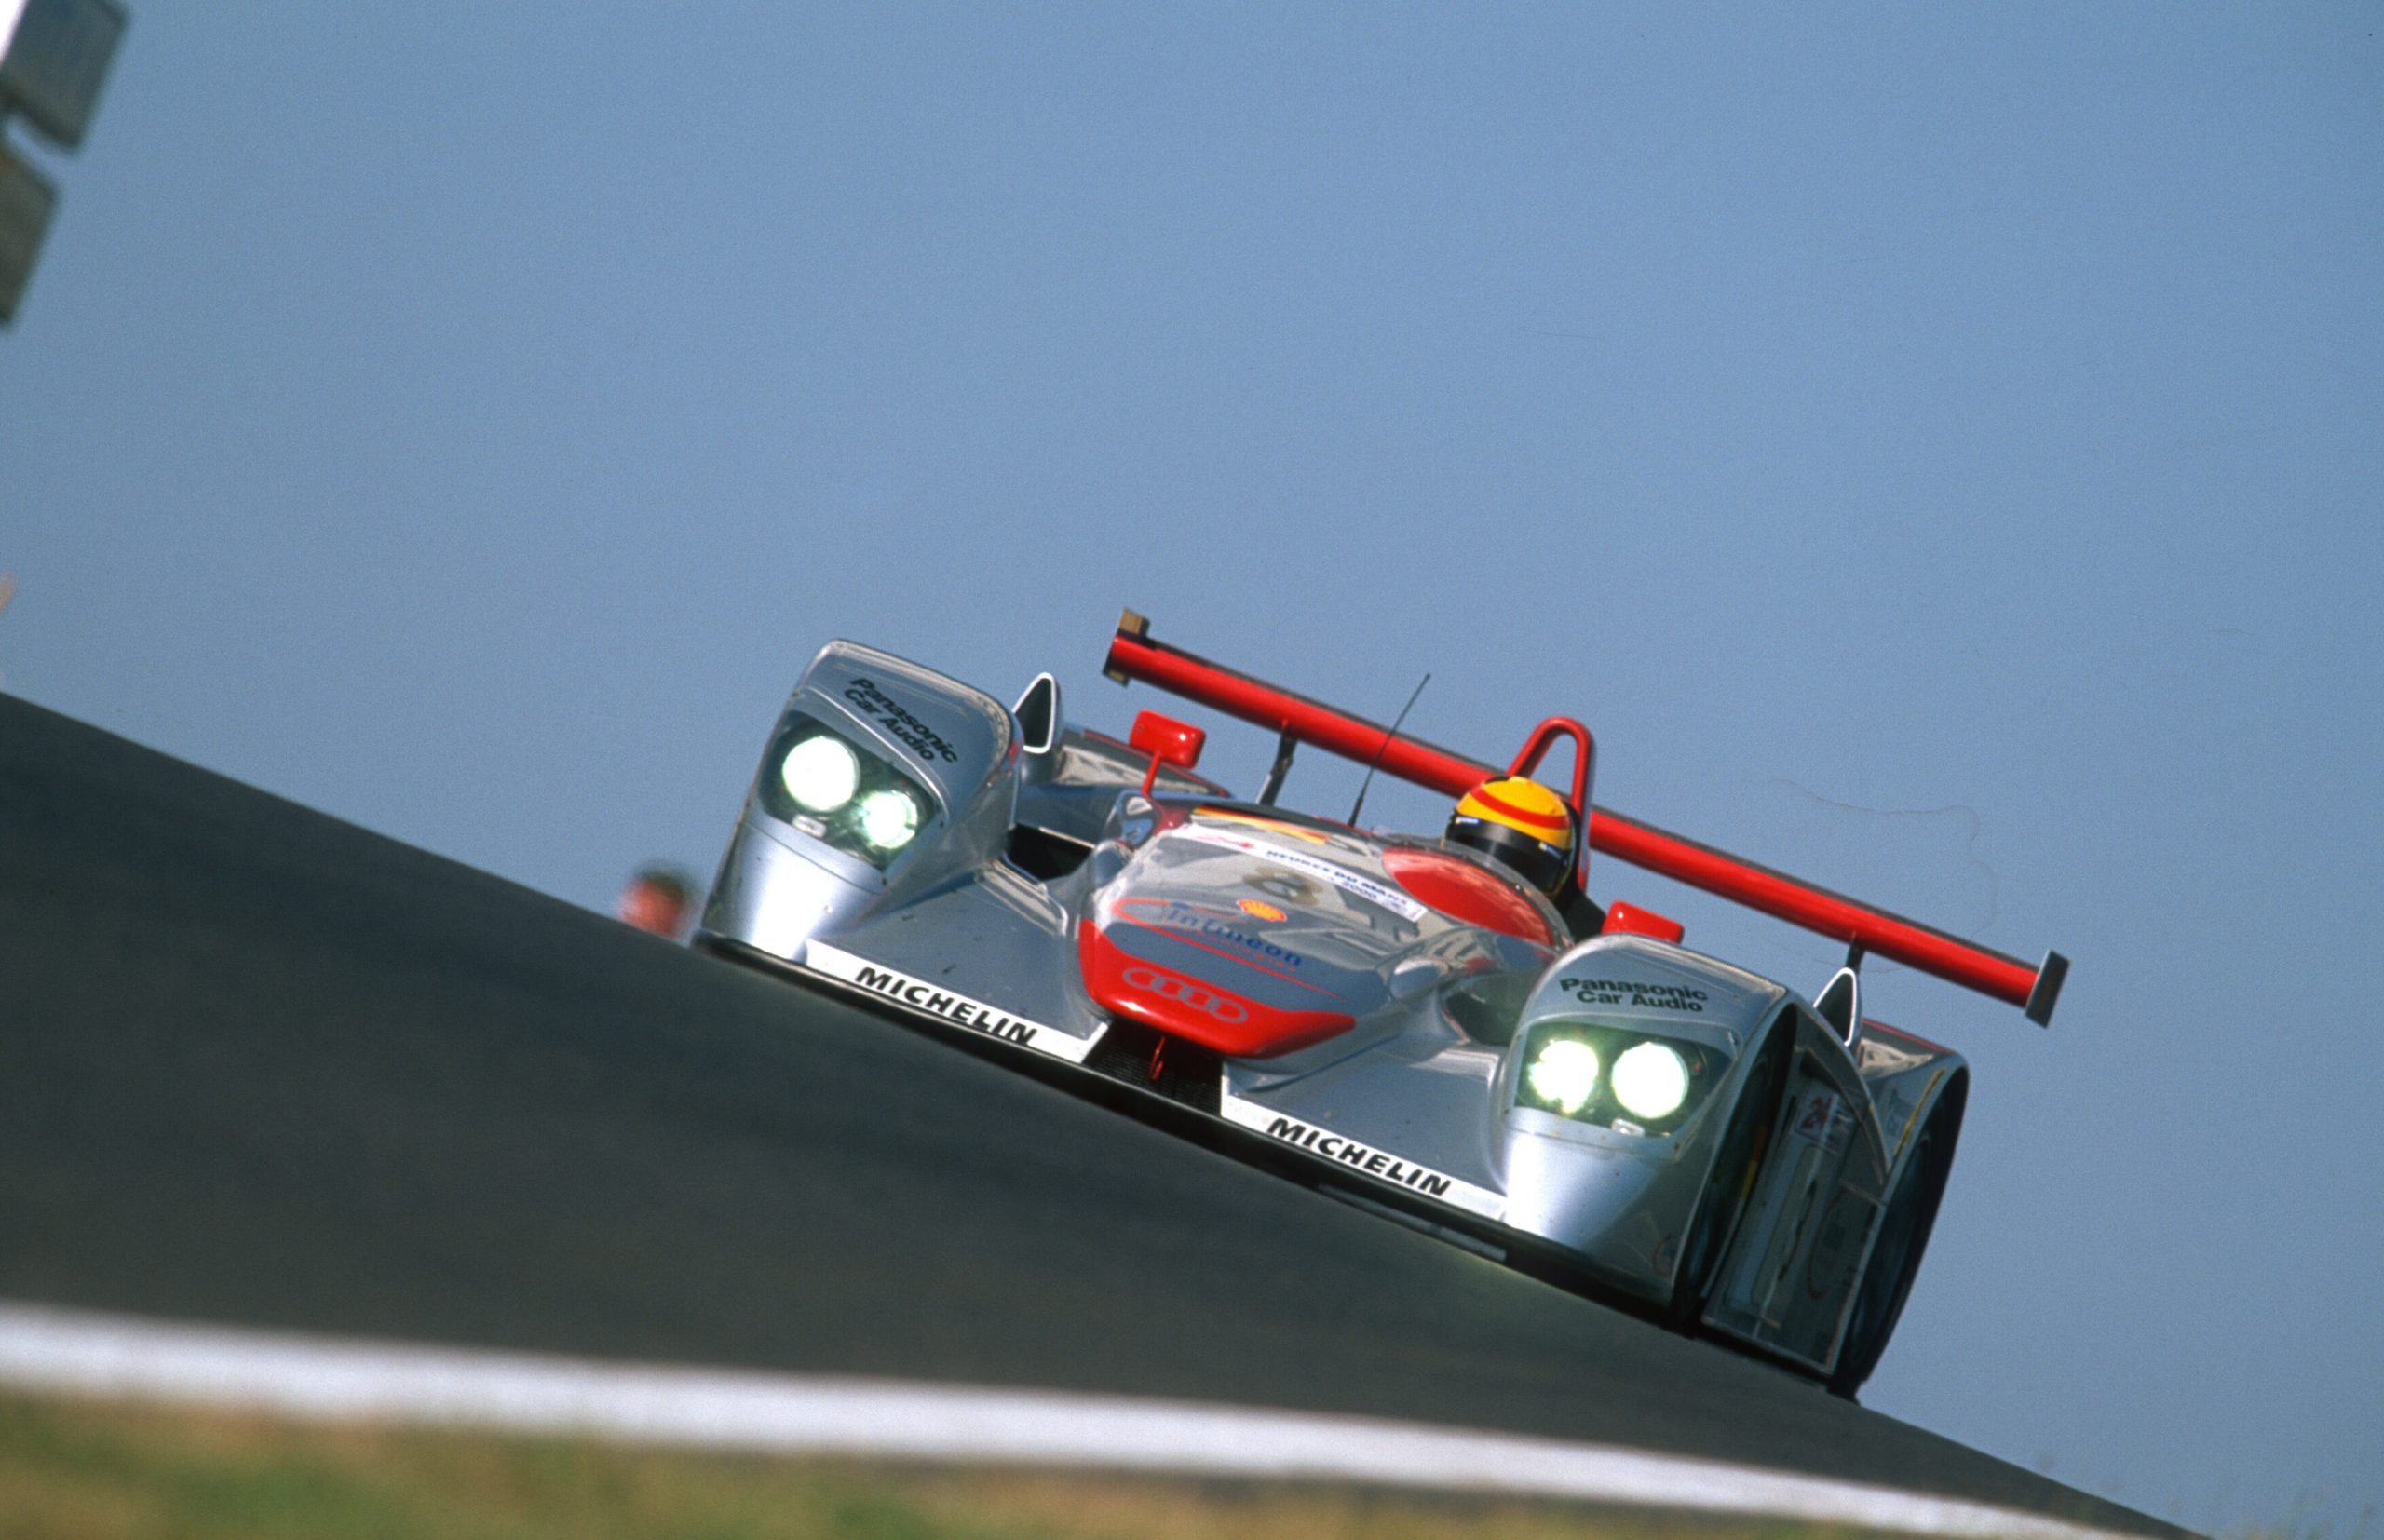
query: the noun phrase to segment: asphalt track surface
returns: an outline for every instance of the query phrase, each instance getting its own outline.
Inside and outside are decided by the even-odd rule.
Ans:
[[[0,1297],[170,1318],[668,1362],[1161,1397],[1395,1418],[1621,1445],[1881,1484],[2162,1535],[2177,1531],[1311,1193],[857,1007],[824,999],[213,776],[26,703],[0,696]]]

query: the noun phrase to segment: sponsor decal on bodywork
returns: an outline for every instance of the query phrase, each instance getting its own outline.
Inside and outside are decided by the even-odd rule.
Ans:
[[[1295,970],[1305,966],[1306,959],[1301,953],[1275,943],[1198,906],[1176,899],[1158,900],[1126,898],[1119,905],[1135,909],[1128,919],[1221,942]],[[1281,911],[1272,911],[1277,918],[1281,918]]]
[[[874,721],[927,762],[956,763],[959,757],[954,746],[894,700],[867,677],[856,677],[843,691],[844,698],[860,713]]]
[[[1250,1010],[1236,999],[1191,979],[1144,965],[1126,967],[1121,974],[1124,982],[1131,989],[1209,1014],[1230,1025],[1247,1021]]]
[[[1493,1220],[1501,1218],[1505,1202],[1500,1195],[1402,1158],[1331,1130],[1273,1111],[1257,1103],[1227,1094],[1222,1098],[1222,1112],[1230,1121],[1377,1179]]]
[[[1005,1042],[1016,1044],[1071,1062],[1081,1062],[1100,1038],[1101,1032],[1081,1039],[1051,1027],[1022,1018],[939,986],[874,963],[815,939],[806,946],[803,962],[811,969],[867,992]]]
[[[1821,1146],[1826,1150],[1835,1150],[1844,1143],[1852,1123],[1851,1114],[1840,1117],[1841,1104],[1838,1097],[1827,1090],[1812,1090],[1799,1099],[1790,1129],[1796,1137]]]
[[[1389,885],[1308,853],[1220,830],[1194,826],[1185,829],[1180,837],[1226,848],[1317,878],[1413,923],[1420,922],[1427,912],[1425,906]]]
[[[1702,1013],[1707,1000],[1706,991],[1691,987],[1625,979],[1565,978],[1559,980],[1559,986],[1584,1005],[1625,1006],[1633,1007]]]

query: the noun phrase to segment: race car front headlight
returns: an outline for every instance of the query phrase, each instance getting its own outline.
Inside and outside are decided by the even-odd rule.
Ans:
[[[762,811],[796,831],[883,870],[915,844],[938,806],[927,787],[853,730],[799,709],[787,712],[775,734],[754,792]]]
[[[857,823],[862,840],[873,848],[891,852],[908,844],[915,834],[919,821],[919,807],[912,796],[898,789],[886,789],[871,792],[860,801],[857,812]]]
[[[1633,1118],[1644,1121],[1662,1119],[1678,1111],[1687,1095],[1688,1068],[1680,1052],[1666,1044],[1647,1039],[1629,1048],[1615,1062],[1612,1089],[1616,1099]]]
[[[1662,1137],[1682,1127],[1693,1115],[1730,1061],[1723,1050],[1617,1023],[1560,1019],[1535,1024],[1524,1044],[1515,1092],[1517,1108],[1554,1114],[1574,1121],[1610,1128],[1628,1134]]]
[[[1524,1073],[1526,1087],[1531,1096],[1553,1109],[1570,1115],[1587,1103],[1596,1090],[1601,1066],[1595,1048],[1577,1038],[1554,1038],[1544,1043],[1528,1061]]]
[[[785,754],[779,764],[779,779],[797,805],[814,814],[832,813],[851,801],[860,782],[860,760],[852,749],[836,737],[824,732],[798,740]]]

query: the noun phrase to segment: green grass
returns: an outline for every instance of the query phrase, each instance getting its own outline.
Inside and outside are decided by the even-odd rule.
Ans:
[[[0,1395],[0,1540],[627,1540],[630,1537],[740,1540],[836,1536],[866,1540],[1408,1540],[1453,1534],[1504,1540],[1820,1540],[1811,1529],[1621,1514],[1568,1505],[1444,1497],[1310,1484],[1213,1482],[1048,1472],[988,1471],[688,1452],[570,1439],[320,1424],[77,1399]]]

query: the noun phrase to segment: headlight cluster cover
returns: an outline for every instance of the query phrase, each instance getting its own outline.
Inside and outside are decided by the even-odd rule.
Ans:
[[[1728,1061],[1726,1054],[1701,1045],[1633,1029],[1588,1022],[1556,1021],[1536,1024],[1524,1046],[1515,1104],[1626,1132],[1660,1136],[1675,1130],[1692,1117]]]
[[[928,791],[915,780],[842,731],[803,711],[789,711],[765,757],[760,780],[761,802],[767,814],[882,870],[910,847],[936,806]]]

